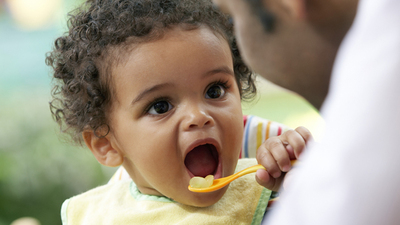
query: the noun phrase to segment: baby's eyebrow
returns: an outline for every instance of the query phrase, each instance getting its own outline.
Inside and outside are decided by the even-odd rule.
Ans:
[[[139,101],[146,95],[150,93],[164,88],[168,86],[171,86],[171,84],[167,83],[161,83],[163,84],[158,84],[146,89],[139,94],[135,99],[134,98],[131,104],[132,104],[132,105]]]
[[[229,74],[233,76],[235,76],[233,70],[226,66],[222,66],[222,67],[217,68],[210,71],[205,74],[205,78],[207,76],[213,75],[219,73],[224,73]]]

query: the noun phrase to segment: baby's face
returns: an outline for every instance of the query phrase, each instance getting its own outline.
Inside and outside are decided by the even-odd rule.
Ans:
[[[194,176],[205,176],[211,174],[218,178],[230,175],[234,172],[242,142],[243,124],[240,96],[233,70],[232,56],[227,41],[213,33],[209,28],[202,27],[188,32],[177,28],[168,31],[163,39],[138,45],[128,55],[126,61],[113,68],[113,81],[116,96],[112,106],[110,139],[114,148],[124,156],[123,165],[142,193],[167,197],[184,204],[196,206],[208,206],[217,202],[225,192],[227,188],[211,193],[193,193],[188,190],[189,181]]]

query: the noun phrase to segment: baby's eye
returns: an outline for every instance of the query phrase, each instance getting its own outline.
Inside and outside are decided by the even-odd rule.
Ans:
[[[204,97],[211,99],[216,99],[221,97],[225,95],[225,88],[221,85],[219,85],[215,84],[217,85],[212,85],[206,92],[206,96]]]
[[[161,101],[155,102],[150,108],[148,111],[149,114],[157,115],[158,114],[163,114],[167,112],[172,109],[172,105],[167,101],[163,100]]]

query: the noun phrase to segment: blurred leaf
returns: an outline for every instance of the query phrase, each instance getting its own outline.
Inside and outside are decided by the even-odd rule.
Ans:
[[[48,92],[44,90],[32,90],[27,89],[0,96],[0,101],[2,105],[0,109],[0,219],[8,223],[22,216],[29,216],[37,218],[44,224],[60,224],[61,222],[59,214],[62,202],[66,199],[97,186],[106,183],[116,169],[102,167],[87,149],[75,147],[60,141],[57,134],[58,126],[52,121],[48,107]]]

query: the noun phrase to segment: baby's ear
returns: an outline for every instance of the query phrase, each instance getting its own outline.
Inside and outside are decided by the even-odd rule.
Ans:
[[[113,148],[112,144],[108,137],[99,137],[95,135],[93,131],[89,130],[82,133],[84,141],[93,154],[97,160],[97,161],[103,165],[111,167],[115,167],[120,166],[123,162],[124,157],[123,156],[119,150]]]

